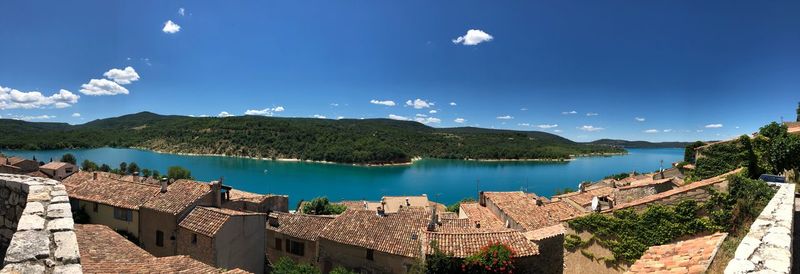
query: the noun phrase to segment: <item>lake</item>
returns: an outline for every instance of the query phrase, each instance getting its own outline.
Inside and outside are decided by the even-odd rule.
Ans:
[[[489,191],[504,191],[525,190],[550,197],[558,189],[569,187],[575,189],[580,181],[595,181],[611,174],[634,171],[647,172],[658,170],[662,159],[665,167],[683,159],[683,148],[643,149],[628,149],[629,155],[582,157],[566,162],[485,162],[452,160],[424,159],[407,166],[369,167],[338,164],[287,162],[216,156],[191,156],[157,153],[145,150],[110,148],[80,149],[35,151],[6,150],[1,153],[29,158],[35,157],[40,161],[58,160],[64,153],[73,153],[80,163],[85,159],[118,168],[120,162],[136,162],[141,168],[158,169],[163,175],[170,166],[178,165],[188,168],[196,179],[203,181],[217,180],[224,175],[224,183],[238,189],[259,193],[289,194],[290,205],[294,205],[301,199],[308,200],[318,196],[326,196],[333,201],[345,199],[359,199],[376,200],[385,195],[412,195],[427,194],[431,200],[447,204],[455,202],[465,197],[476,197],[477,189]]]

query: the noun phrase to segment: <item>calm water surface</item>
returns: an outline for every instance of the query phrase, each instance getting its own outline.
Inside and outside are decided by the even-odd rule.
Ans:
[[[291,206],[301,199],[307,200],[319,196],[326,196],[335,201],[343,199],[363,199],[376,200],[385,195],[416,195],[425,193],[433,200],[448,204],[466,197],[476,197],[476,189],[498,191],[526,190],[550,197],[556,189],[567,187],[575,188],[580,181],[601,179],[610,174],[635,171],[650,172],[659,169],[661,159],[666,167],[683,158],[683,149],[629,149],[629,155],[601,157],[584,157],[568,162],[484,162],[428,159],[419,161],[409,166],[375,167],[365,167],[335,164],[287,162],[211,156],[189,156],[157,153],[149,151],[133,149],[100,148],[88,149],[33,151],[5,150],[4,154],[31,158],[35,156],[38,160],[47,162],[51,157],[56,160],[66,152],[75,155],[79,163],[85,159],[115,167],[121,162],[136,162],[141,168],[158,169],[163,175],[169,166],[178,165],[190,169],[194,177],[203,181],[214,180],[224,176],[224,183],[239,189],[260,193],[289,194]]]

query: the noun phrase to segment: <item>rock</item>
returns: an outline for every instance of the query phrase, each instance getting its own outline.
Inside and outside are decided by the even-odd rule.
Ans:
[[[77,264],[71,264],[67,265],[64,265],[56,266],[53,271],[52,273],[55,274],[72,274],[83,273],[81,265]]]
[[[53,196],[50,202],[53,203],[68,203],[69,201],[69,200],[68,196],[55,196],[54,198]]]
[[[62,203],[58,204],[50,204],[47,209],[47,219],[61,218],[65,218],[69,217],[70,218],[72,217],[70,204],[65,203]]]
[[[749,272],[755,270],[755,265],[751,262],[747,260],[738,259],[734,259],[730,261],[729,262],[724,272],[726,274],[744,273]]]
[[[44,229],[45,219],[37,215],[23,215],[20,219],[17,226],[17,231],[36,230],[40,230]]]
[[[5,263],[16,263],[26,261],[30,261],[49,257],[49,250],[50,242],[49,235],[47,232],[40,230],[30,230],[28,231],[19,231],[15,233],[13,238],[6,253]]]
[[[13,274],[11,273],[17,274],[40,273],[45,273],[45,268],[43,265],[27,263],[19,263],[15,264],[11,264],[7,265],[1,270],[0,269],[0,274]]]
[[[67,263],[78,263],[80,258],[79,253],[79,249],[75,233],[71,231],[65,232],[58,232],[54,233],[54,240],[56,244],[56,249],[54,254],[56,259],[62,262]]]
[[[36,202],[28,202],[25,207],[24,212],[23,210],[23,215],[31,215],[35,214],[38,215],[42,215],[44,211],[44,207],[42,203]]]
[[[49,221],[47,224],[47,230],[52,231],[60,231],[73,230],[74,228],[74,223],[72,218],[57,218],[59,219],[54,219]]]

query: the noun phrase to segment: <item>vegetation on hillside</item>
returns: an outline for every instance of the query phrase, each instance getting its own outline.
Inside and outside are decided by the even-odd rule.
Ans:
[[[686,147],[690,143],[684,142],[658,142],[638,141],[634,141],[611,139],[600,139],[595,141],[589,142],[589,144],[615,147],[628,148],[681,148]]]
[[[574,155],[601,153],[624,153],[622,148],[577,143],[553,134],[533,131],[519,131],[472,128],[432,128],[416,122],[384,119],[346,120],[244,116],[219,118],[215,117],[164,116],[146,112],[94,121],[81,125],[72,125],[57,123],[36,123],[4,119],[0,120],[0,148],[37,150],[44,149],[111,147],[137,147],[175,153],[216,154],[263,158],[292,158],[306,160],[367,164],[407,163],[414,157],[457,159],[566,159]]]

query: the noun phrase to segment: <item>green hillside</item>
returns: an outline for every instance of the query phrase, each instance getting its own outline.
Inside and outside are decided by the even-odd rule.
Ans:
[[[215,117],[166,116],[147,112],[93,121],[79,126],[60,123],[37,123],[0,119],[0,148],[11,149],[43,149],[111,147],[140,147],[159,151],[179,153],[218,154],[268,158],[289,158],[346,163],[371,164],[404,163],[415,157],[462,159],[567,159],[572,155],[600,153],[617,153],[625,151],[620,148],[577,143],[555,135],[543,132],[499,130],[465,127],[459,128],[434,128],[415,122],[384,119],[344,119],[340,120],[251,116],[242,116],[221,118]]]
[[[632,141],[612,139],[601,139],[587,143],[594,145],[607,146],[625,148],[684,148],[692,142],[659,142],[637,141]]]

